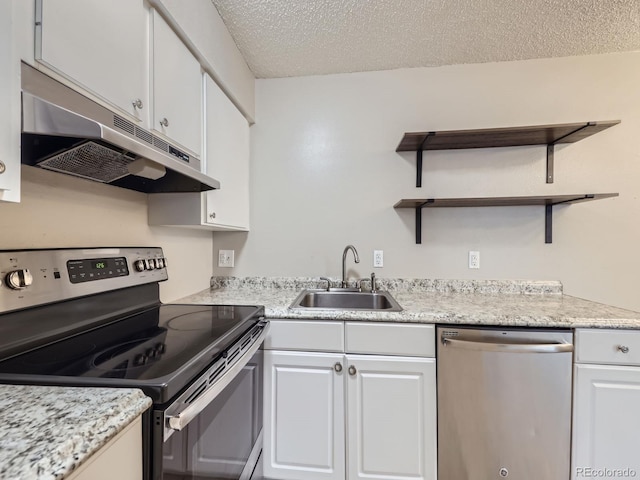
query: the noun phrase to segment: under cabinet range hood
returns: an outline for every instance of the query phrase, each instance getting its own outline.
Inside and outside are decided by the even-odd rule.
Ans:
[[[200,172],[200,161],[197,157],[144,129],[134,123],[102,106],[28,65],[22,63],[22,118],[21,155],[23,164],[29,165],[146,193],[199,192],[220,188],[220,183]]]

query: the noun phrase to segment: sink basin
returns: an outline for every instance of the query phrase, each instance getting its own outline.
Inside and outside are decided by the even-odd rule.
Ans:
[[[315,309],[336,310],[364,310],[398,312],[403,309],[388,292],[382,291],[374,293],[368,292],[346,291],[303,290],[293,302],[291,308]]]

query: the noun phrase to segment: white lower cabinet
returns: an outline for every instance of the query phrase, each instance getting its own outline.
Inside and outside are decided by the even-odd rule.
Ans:
[[[124,480],[142,480],[143,476],[142,457],[142,429],[141,416],[134,421],[90,458],[68,477],[68,480],[109,480],[113,479]]]
[[[436,377],[435,358],[367,354],[329,353],[282,350],[266,350],[265,355],[265,401],[264,474],[266,478],[282,480],[350,480],[361,479],[436,480]],[[287,330],[287,321],[273,321],[273,331],[280,337],[267,342],[265,349],[271,344],[294,348],[296,342]],[[379,334],[381,324],[358,323],[357,335],[366,335],[366,325],[372,325],[371,338]],[[306,344],[303,322],[290,322],[302,344]],[[319,337],[324,326],[322,322],[309,322],[309,333]],[[405,329],[415,335],[414,326],[386,324],[392,329]],[[327,322],[326,329],[335,339],[335,322]],[[426,336],[433,342],[433,331]],[[346,344],[350,344],[348,327]],[[433,326],[423,325],[428,330]]]
[[[341,354],[265,351],[265,364],[264,443],[263,452],[265,477],[278,479],[335,480],[344,479],[345,464],[344,385],[343,372],[336,371],[336,364],[342,370],[343,358]]]
[[[436,426],[435,359],[418,358],[347,355],[347,446],[348,456],[347,479],[435,479]]]
[[[637,453],[640,442],[640,356],[640,332],[617,330],[578,330],[576,334],[576,364],[574,372],[574,415],[572,479],[591,478],[619,478],[636,477],[640,475],[640,458]]]

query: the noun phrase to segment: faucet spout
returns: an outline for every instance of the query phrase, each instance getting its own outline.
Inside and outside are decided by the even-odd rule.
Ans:
[[[343,251],[342,262],[342,288],[346,288],[347,284],[346,277],[346,259],[348,251],[350,250],[353,252],[355,263],[360,263],[359,257],[357,251],[353,245],[347,245]]]

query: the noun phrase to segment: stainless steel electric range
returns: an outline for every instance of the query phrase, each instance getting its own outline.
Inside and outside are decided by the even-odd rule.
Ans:
[[[162,304],[159,299],[159,282],[167,280],[167,260],[160,248],[134,247],[10,251],[0,251],[0,383],[79,386],[132,387],[141,388],[153,401],[153,406],[143,417],[144,474],[146,479],[250,479],[260,452],[262,419],[262,352],[260,348],[268,329],[262,306]]]

